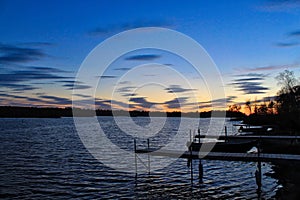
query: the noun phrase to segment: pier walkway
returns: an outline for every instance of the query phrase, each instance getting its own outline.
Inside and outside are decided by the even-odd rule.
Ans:
[[[236,139],[253,140],[299,140],[300,142],[300,136],[279,136],[273,135],[275,136],[263,135],[245,135],[229,136],[219,135],[221,136],[213,135],[195,135],[195,138],[199,138],[216,139],[222,140],[231,139]]]
[[[239,153],[217,152],[210,152],[192,151],[188,151],[164,150],[150,148],[149,138],[147,141],[147,148],[143,149],[137,149],[136,142],[134,139],[135,164],[136,172],[136,178],[137,176],[137,160],[139,154],[144,154],[148,155],[148,166],[144,165],[148,168],[150,174],[150,157],[153,156],[169,157],[174,158],[187,158],[188,162],[191,169],[191,182],[193,182],[193,160],[199,160],[199,181],[203,182],[202,181],[203,173],[203,166],[201,160],[213,160],[234,161],[253,162],[257,162],[257,168],[255,172],[256,183],[258,187],[258,191],[261,191],[262,181],[261,162],[276,162],[295,163],[300,164],[300,155],[288,154],[281,154],[261,153],[259,149],[257,153]],[[221,136],[221,138],[224,137],[225,141],[228,137],[232,138],[243,139],[260,139],[263,137],[267,137],[269,140],[271,136]],[[292,136],[281,136],[280,138],[292,139],[296,138]],[[279,139],[279,137],[273,137]]]
[[[190,151],[186,151],[182,153],[181,151],[167,150],[158,150],[154,151],[153,149],[140,149],[135,151],[138,155],[140,153],[148,154],[151,156],[162,156],[176,158],[200,159],[209,160],[215,160],[236,161],[256,162],[260,161],[262,162],[283,161],[300,161],[300,155],[282,154],[275,154],[259,153],[261,154],[255,153],[238,153],[216,152],[206,152]]]

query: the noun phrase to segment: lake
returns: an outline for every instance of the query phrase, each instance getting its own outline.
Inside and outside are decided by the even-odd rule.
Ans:
[[[132,155],[127,159],[112,153],[111,157],[103,157],[103,160],[95,158],[82,142],[82,133],[78,134],[72,118],[61,118],[57,119],[0,119],[0,188],[0,197],[4,199],[108,199],[122,198],[127,199],[153,199],[180,198],[197,199],[201,198],[218,199],[258,199],[258,194],[254,174],[256,167],[256,163],[246,162],[216,161],[202,160],[204,172],[203,183],[198,182],[198,161],[194,161],[194,180],[191,184],[190,173],[186,159],[177,159],[165,158],[157,160],[151,157],[151,164],[152,172],[148,174],[142,164],[138,163],[138,176],[128,170],[134,168],[135,163],[131,161]],[[90,135],[97,134],[89,129],[94,126],[95,120],[101,125],[106,137],[110,142],[100,144],[108,150],[112,143],[125,152],[133,153],[133,138],[137,138],[138,148],[146,147],[146,138],[149,138],[151,147],[160,148],[171,141],[178,134],[180,121],[184,121],[184,126],[180,129],[182,136],[177,145],[179,149],[189,138],[189,131],[197,119],[189,118],[167,118],[166,123],[160,124],[163,120],[158,118],[138,117],[131,118],[123,117],[118,117],[117,124],[113,117],[99,117],[95,118],[82,118],[83,123],[78,126],[86,127]],[[277,179],[273,177],[274,172],[271,163],[263,163],[262,171],[263,173],[261,198],[273,198],[282,187]],[[201,133],[205,133],[209,129],[210,119],[205,118],[200,120]],[[238,134],[232,125],[233,121],[225,120],[228,128],[228,134]],[[140,126],[154,132],[139,133],[135,126]],[[113,166],[120,166],[125,169],[116,170]],[[126,124],[130,118],[135,125]],[[125,134],[124,129],[131,130],[130,134]],[[210,127],[214,131],[213,123]],[[103,156],[103,151],[98,154]]]

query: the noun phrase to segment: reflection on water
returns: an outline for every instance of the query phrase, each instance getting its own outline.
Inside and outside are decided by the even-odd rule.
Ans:
[[[202,161],[204,169],[203,183],[198,183],[197,178],[198,161],[193,161],[195,181],[191,185],[189,169],[185,159],[178,159],[165,168],[147,174],[139,174],[137,179],[130,174],[119,172],[107,167],[97,160],[85,149],[76,132],[72,118],[63,118],[61,119],[0,119],[0,194],[1,198],[14,199],[24,199],[61,198],[65,199],[74,198],[86,199],[99,198],[107,199],[116,198],[156,199],[173,198],[197,198],[252,199],[257,198],[256,187],[254,175],[255,169],[255,163],[214,161]],[[133,147],[132,136],[127,135],[118,128],[112,117],[99,117],[98,119],[108,138],[115,144],[125,150],[132,151]],[[179,118],[168,118],[165,127],[157,134],[150,137],[152,147],[159,147],[169,142],[178,129]],[[264,175],[261,197],[272,198],[280,186],[277,180],[269,176]],[[142,126],[146,126],[150,123],[148,118],[134,118],[135,123]],[[200,125],[202,133],[206,132],[210,119],[201,119]],[[273,172],[270,164],[263,164],[263,174],[272,174]],[[226,122],[230,134],[236,134],[235,129],[231,129],[230,122]],[[189,137],[188,131],[190,127],[186,126],[186,137],[182,139],[184,144]],[[138,138],[139,145],[145,144],[144,138]],[[181,120],[191,121],[196,119],[186,118]],[[120,119],[126,121],[126,118]]]

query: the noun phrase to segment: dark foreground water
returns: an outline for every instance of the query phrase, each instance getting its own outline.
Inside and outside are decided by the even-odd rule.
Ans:
[[[180,198],[195,199],[203,198],[210,199],[258,199],[254,174],[257,163],[246,162],[202,161],[204,169],[203,183],[197,182],[197,161],[194,162],[194,181],[191,185],[189,169],[185,159],[175,160],[171,165],[148,174],[138,174],[137,180],[132,173],[120,172],[106,166],[92,156],[86,149],[76,131],[72,117],[60,119],[0,119],[0,198],[7,199],[69,199],[73,198],[82,199],[113,199],[117,198],[132,199],[164,199],[169,198],[176,199]],[[127,150],[133,150],[132,136],[125,135],[117,126],[112,117],[97,117],[108,137],[116,144]],[[272,165],[264,162],[263,169],[262,192],[260,196],[267,199],[273,198],[282,188],[279,181],[273,175]],[[161,132],[151,138],[158,146],[168,141],[169,136],[175,133],[179,118],[168,118],[167,124]],[[133,118],[136,123],[143,126],[149,124],[148,118]],[[210,119],[201,119],[201,129],[206,130]],[[236,134],[235,130],[231,130],[231,122],[226,122],[230,134]],[[187,131],[191,127],[185,127]],[[118,159],[113,161],[117,163]]]

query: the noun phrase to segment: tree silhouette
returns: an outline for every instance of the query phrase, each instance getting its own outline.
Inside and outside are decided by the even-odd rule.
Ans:
[[[282,86],[279,92],[278,91],[277,103],[278,101],[278,106],[277,111],[280,113],[289,113],[298,112],[299,110],[300,97],[299,93],[300,88],[299,83],[295,77],[294,73],[292,71],[286,70],[285,71],[279,74],[276,78],[278,82],[279,83],[277,84]]]
[[[249,112],[250,115],[252,112],[251,106],[251,102],[250,99],[245,102],[245,106],[248,108]]]

